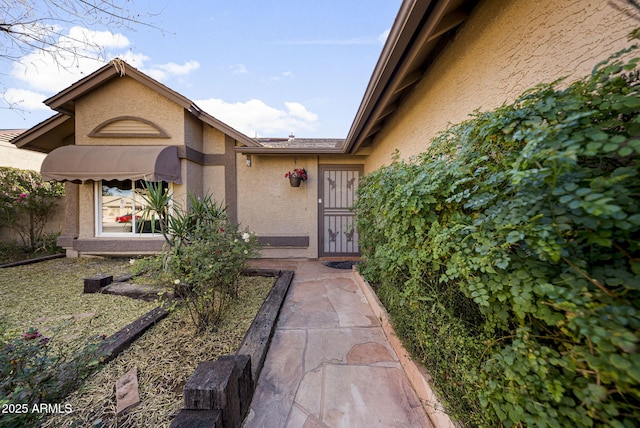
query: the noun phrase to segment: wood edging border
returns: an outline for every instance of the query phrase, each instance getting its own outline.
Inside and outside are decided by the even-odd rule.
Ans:
[[[239,346],[235,354],[220,356],[217,361],[201,363],[185,386],[185,405],[171,422],[170,428],[205,426],[228,428],[239,428],[248,413],[250,405],[274,332],[281,308],[294,276],[294,271],[266,269],[252,269],[242,272],[246,275],[265,276],[276,276],[277,279],[258,311]],[[200,397],[217,397],[208,401],[203,406]],[[235,361],[235,368],[231,372],[229,361]],[[187,404],[187,396],[192,397]]]
[[[395,351],[404,370],[411,384],[435,428],[457,428],[461,426],[460,424],[455,422],[446,414],[442,405],[431,386],[431,377],[423,366],[413,360],[394,330],[388,313],[380,301],[375,292],[367,281],[361,276],[357,270],[353,269],[353,272],[356,282],[370,305],[374,314],[381,324],[384,332],[391,345]]]
[[[266,356],[280,312],[284,299],[288,291],[294,275],[294,271],[279,271],[278,278],[262,304],[236,352],[236,355],[251,355],[252,377],[256,384],[263,366]]]
[[[101,357],[101,363],[104,364],[114,359],[132,343],[150,328],[169,314],[167,310],[162,307],[157,307],[143,315],[133,322],[124,327],[117,332],[105,339],[97,348],[97,355]]]
[[[50,255],[19,261],[0,265],[0,268],[7,268],[25,265],[32,264],[53,259],[62,258],[66,257],[66,254],[61,253]]]

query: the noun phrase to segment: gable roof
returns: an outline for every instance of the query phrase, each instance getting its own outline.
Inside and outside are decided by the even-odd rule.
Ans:
[[[196,118],[230,136],[240,143],[250,147],[260,147],[259,143],[207,113],[190,100],[133,67],[122,60],[116,59],[44,101],[46,105],[60,113],[37,125],[29,131],[15,139],[14,143],[20,147],[28,148],[33,150],[44,151],[45,147],[41,144],[32,144],[32,137],[47,132],[52,132],[56,126],[65,122],[60,117],[72,118],[75,114],[75,105],[77,99],[114,79],[125,75],[159,93],[182,107]]]
[[[456,33],[457,29],[465,22],[478,0],[403,0],[380,57],[375,67],[361,103],[342,150],[346,153],[356,153],[361,147],[371,146],[376,135],[383,129],[385,122],[394,115],[402,101],[420,80],[437,56]]]

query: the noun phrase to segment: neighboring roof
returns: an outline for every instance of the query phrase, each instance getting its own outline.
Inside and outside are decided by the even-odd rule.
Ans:
[[[454,35],[456,31],[465,21],[479,0],[404,0],[392,27],[380,57],[377,63],[343,148],[344,153],[355,153],[358,149],[371,145],[377,133],[382,130],[386,121],[395,113],[403,99],[421,79],[438,54]]]
[[[18,136],[26,131],[27,130],[21,129],[0,129],[0,143],[2,143],[6,145],[10,144],[11,140]]]
[[[254,139],[260,144],[260,147],[237,147],[236,150],[244,154],[285,154],[342,153],[342,149],[345,139],[300,138],[292,136],[287,138],[258,138]]]
[[[181,183],[181,172],[177,146],[132,146],[70,145],[57,148],[50,152],[42,163],[41,174],[45,180],[84,182],[88,180],[136,180],[161,181]]]

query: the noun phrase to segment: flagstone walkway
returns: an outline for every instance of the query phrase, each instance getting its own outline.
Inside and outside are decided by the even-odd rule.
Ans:
[[[308,427],[428,427],[432,426],[379,322],[355,281],[354,272],[326,267],[320,261],[256,260],[252,266],[259,268],[278,268],[296,271],[293,282],[283,305],[272,342],[254,394],[250,412],[244,423],[244,428]]]

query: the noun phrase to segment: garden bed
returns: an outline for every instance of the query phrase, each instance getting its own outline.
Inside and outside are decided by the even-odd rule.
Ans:
[[[69,405],[72,410],[70,414],[53,415],[44,422],[44,427],[86,426],[103,427],[111,426],[126,427],[149,426],[168,426],[174,416],[183,406],[183,386],[201,361],[216,360],[220,356],[234,353],[254,318],[265,297],[273,285],[274,278],[256,277],[242,277],[239,291],[240,297],[233,305],[222,323],[216,332],[197,333],[184,307],[171,312],[168,317],[158,323],[117,357],[94,374],[74,393],[69,396],[63,405]],[[141,403],[122,416],[116,417],[115,382],[133,367],[137,368],[140,398]]]
[[[104,294],[83,294],[83,278],[106,273],[123,276],[130,268],[128,259],[92,258],[68,259],[64,258],[45,261],[38,263],[0,269],[0,311],[6,328],[11,331],[23,332],[32,327],[37,329],[45,336],[53,335],[52,340],[70,340],[82,337],[101,336],[110,336],[155,307],[157,303]]]
[[[167,426],[183,404],[183,385],[200,362],[215,359],[235,352],[275,281],[274,277],[246,276],[241,279],[238,299],[217,331],[197,334],[185,308],[173,309],[167,318],[157,324],[122,353],[95,373],[63,403],[55,403],[66,409],[73,409],[69,414],[52,415],[43,422],[43,426]],[[83,278],[103,274],[118,276],[126,274],[130,267],[128,259],[91,258],[51,260],[36,264],[0,270],[0,304],[5,324],[11,330],[19,332],[35,326],[44,334],[57,332],[53,340],[69,340],[99,336],[109,336],[156,307],[158,303],[99,293],[82,294]],[[141,404],[120,417],[115,416],[116,403],[114,387],[116,380],[133,367],[137,367]]]

